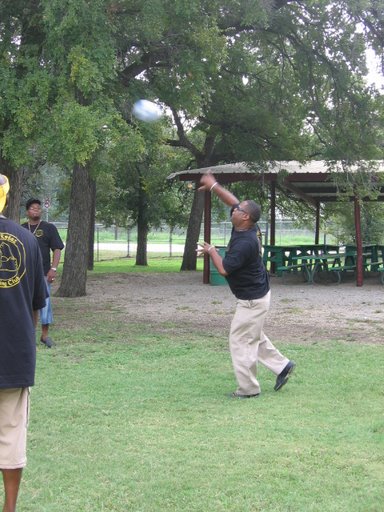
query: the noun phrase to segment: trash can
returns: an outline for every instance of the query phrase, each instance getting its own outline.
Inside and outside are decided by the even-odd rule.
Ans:
[[[221,275],[217,270],[212,261],[211,259],[210,262],[210,284],[214,286],[225,285],[227,284],[227,281],[224,276]],[[216,249],[219,254],[222,258],[225,256],[226,247],[222,246],[216,246]]]

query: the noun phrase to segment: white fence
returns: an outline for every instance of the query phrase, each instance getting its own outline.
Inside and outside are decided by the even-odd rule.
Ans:
[[[105,260],[106,252],[129,257],[135,256],[137,248],[137,228],[128,229],[114,226],[107,228],[101,225],[96,225],[95,234],[95,258],[98,262],[101,257]],[[148,235],[147,253],[162,254],[169,257],[183,255],[186,235],[186,229],[175,229],[172,233],[168,226],[164,225],[159,229],[152,229]],[[297,228],[293,221],[279,220],[276,224],[276,234],[275,241],[276,245],[282,244],[297,243],[297,237],[305,238],[312,243],[314,242],[314,230]],[[231,235],[232,224],[228,222],[212,223],[211,239],[216,245],[223,246],[227,245]],[[270,241],[270,229],[268,223],[261,221],[259,225],[263,235],[263,243],[267,245]],[[67,223],[58,223],[54,224],[59,228],[63,238],[66,238]],[[333,240],[322,233],[320,243],[333,243]],[[200,240],[205,239],[202,225]]]

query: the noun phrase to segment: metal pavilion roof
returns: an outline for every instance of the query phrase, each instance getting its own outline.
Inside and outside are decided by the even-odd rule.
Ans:
[[[276,161],[259,164],[234,163],[181,171],[168,176],[169,180],[177,179],[183,181],[198,181],[200,176],[210,170],[214,173],[220,183],[225,184],[242,181],[260,181],[264,183],[275,183],[278,188],[288,195],[294,195],[314,206],[319,202],[337,201],[339,192],[338,187],[335,181],[335,174],[341,174],[346,172],[341,162],[313,161],[303,164],[297,161]],[[348,169],[349,172],[356,172],[360,170],[369,168],[373,179],[380,174],[384,174],[384,160],[377,160],[369,162],[362,162]],[[384,185],[379,187],[377,200],[384,201]]]

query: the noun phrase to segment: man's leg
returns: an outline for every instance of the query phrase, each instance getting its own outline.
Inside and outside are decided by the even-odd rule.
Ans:
[[[51,324],[43,324],[42,327],[41,336],[40,341],[49,348],[50,348],[53,346],[53,342],[51,338],[49,336],[49,325]]]
[[[26,464],[26,446],[27,430],[29,410],[29,388],[12,388],[10,389],[0,389],[0,470],[2,471],[5,497],[3,512],[15,512],[18,495],[22,474],[22,470]]]
[[[15,512],[18,495],[22,474],[22,467],[17,469],[2,469],[5,497],[3,512]]]
[[[282,354],[278,350],[269,339],[262,330],[260,334],[260,341],[258,347],[258,361],[270,370],[277,376],[274,388],[276,392],[285,385],[296,365]],[[268,295],[268,300],[270,300],[270,291]],[[269,310],[269,303],[268,308]]]
[[[258,359],[260,363],[270,370],[276,375],[280,374],[289,362],[289,359],[282,355],[265,334],[263,331],[261,334],[261,338],[258,349]]]
[[[51,324],[42,324],[41,329],[42,327],[42,330],[41,339],[45,341],[49,334],[49,325]]]
[[[52,322],[53,324],[53,314],[50,296],[46,297],[46,304],[44,308],[40,310],[40,319],[42,330],[40,341],[44,344],[49,348],[51,348],[53,344],[52,340],[49,336],[49,327]],[[51,287],[48,282],[47,285],[48,292],[50,295]]]
[[[234,317],[231,324],[230,337],[230,348],[234,370],[238,384],[237,393],[249,395],[260,393],[260,386],[257,377],[258,350],[265,318],[269,307],[269,294],[260,299],[250,300],[238,300]]]
[[[255,315],[254,321],[255,323],[255,332],[254,334],[257,338],[259,342],[257,348],[257,360],[267,368],[277,375],[283,370],[289,361],[286,357],[281,354],[265,334],[263,329],[264,327],[264,321],[270,307],[271,291],[270,291],[261,299],[250,301],[258,309],[264,312],[261,318]]]
[[[260,392],[260,387],[256,377],[257,373],[257,367],[258,361],[279,376],[290,362],[287,358],[280,353],[264,333],[263,329],[266,316],[269,310],[271,292],[269,291],[265,296],[259,299],[249,300],[238,300],[234,317],[231,324],[230,341],[230,347],[233,365],[237,380],[239,386],[237,392],[243,394],[254,394]]]

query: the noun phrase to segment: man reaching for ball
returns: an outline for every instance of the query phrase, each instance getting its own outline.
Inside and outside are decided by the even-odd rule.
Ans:
[[[213,174],[208,173],[202,176],[199,190],[215,192],[222,202],[232,207],[231,212],[231,220],[233,227],[231,238],[224,259],[219,255],[214,246],[205,242],[198,245],[198,254],[208,254],[219,273],[226,278],[232,292],[237,299],[236,310],[231,324],[229,340],[231,356],[238,387],[230,396],[234,398],[248,398],[260,396],[260,387],[257,377],[257,366],[259,362],[269,369],[277,376],[274,388],[277,392],[287,381],[295,366],[294,362],[289,360],[278,351],[265,334],[263,330],[265,317],[269,309],[271,295],[268,274],[263,262],[260,243],[256,231],[256,224],[260,217],[261,210],[260,206],[251,200],[238,201],[236,197],[217,182]]]

